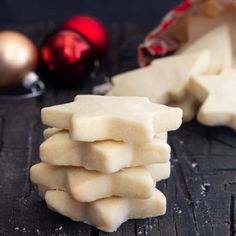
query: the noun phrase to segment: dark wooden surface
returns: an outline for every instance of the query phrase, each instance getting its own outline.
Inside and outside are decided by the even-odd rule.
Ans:
[[[45,106],[71,101],[76,94],[90,93],[93,85],[103,82],[105,78],[122,71],[136,67],[136,46],[142,39],[147,31],[144,27],[132,25],[113,25],[109,28],[112,40],[111,49],[108,58],[101,67],[95,78],[87,79],[88,83],[73,89],[48,86],[47,93],[41,98],[15,102],[0,101],[0,235],[43,235],[100,236],[107,234],[85,224],[74,222],[47,209],[46,205],[39,197],[34,187],[29,180],[29,167],[39,161],[39,144],[43,141],[42,132],[44,128],[40,121],[40,109]],[[172,148],[172,171],[170,179],[157,184],[158,188],[166,195],[168,202],[167,214],[161,217],[141,220],[130,220],[122,225],[117,232],[109,235],[116,236],[130,236],[137,235],[168,236],[217,235],[221,236],[228,235],[236,235],[235,226],[236,167],[236,133],[229,129],[221,127],[213,128],[203,126],[194,121],[183,125],[178,131],[169,134],[168,141]],[[45,26],[25,27],[22,32],[28,33],[37,43],[45,34]]]

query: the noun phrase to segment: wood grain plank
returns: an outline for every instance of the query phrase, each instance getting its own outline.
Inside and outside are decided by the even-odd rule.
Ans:
[[[136,61],[136,47],[143,38],[148,29],[144,27],[133,25],[124,25],[115,24],[110,27],[111,46],[107,60],[102,63],[95,73],[85,78],[84,83],[68,87],[60,86],[47,82],[47,89],[45,95],[39,99],[26,100],[11,102],[5,101],[0,103],[0,189],[1,193],[0,204],[0,235],[40,235],[101,236],[105,235],[118,236],[139,236],[144,235],[155,236],[160,235],[164,236],[215,235],[236,235],[235,205],[236,187],[236,133],[228,128],[220,127],[213,128],[204,126],[195,121],[183,124],[178,131],[170,132],[169,139],[172,149],[172,173],[170,179],[161,182],[156,185],[167,197],[167,212],[164,216],[148,219],[130,220],[122,225],[117,232],[107,234],[85,224],[74,222],[49,210],[43,200],[38,197],[37,191],[29,180],[29,169],[31,165],[39,161],[39,146],[43,139],[42,132],[45,127],[40,122],[40,111],[41,107],[72,101],[75,95],[90,93],[94,85],[102,83],[106,76],[110,77],[117,73],[138,67]],[[40,25],[36,27],[19,28],[26,33],[39,44],[44,34],[52,29],[54,25],[46,26]]]

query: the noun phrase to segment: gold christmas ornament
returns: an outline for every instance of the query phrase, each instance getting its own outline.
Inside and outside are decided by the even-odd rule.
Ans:
[[[2,31],[0,34],[0,87],[7,87],[16,86],[22,84],[26,78],[28,74],[33,72],[37,66],[38,58],[38,54],[37,49],[31,40],[24,35],[20,33],[13,31]]]

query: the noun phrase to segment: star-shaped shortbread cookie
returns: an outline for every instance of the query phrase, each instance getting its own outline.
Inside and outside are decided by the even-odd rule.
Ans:
[[[226,25],[222,25],[212,30],[194,41],[191,41],[181,47],[177,53],[180,54],[196,53],[205,49],[209,50],[211,54],[211,61],[210,66],[207,72],[210,74],[215,74],[221,72],[223,69],[231,67],[233,63],[233,51],[230,32],[228,26]]]
[[[167,139],[167,134],[165,133],[158,135],[153,141],[149,143],[135,144],[118,141],[109,140],[92,142],[88,142],[72,141],[68,132],[66,131],[58,131],[52,135],[40,145],[40,157],[42,161],[52,165],[73,166],[80,166],[90,170],[94,170],[106,173],[113,173],[127,167],[131,167],[147,165],[154,163],[161,163],[168,162],[170,158],[170,146],[166,143]],[[46,133],[48,134],[53,132],[53,130],[47,129]]]
[[[75,200],[83,202],[90,202],[95,200],[112,196],[121,196],[135,198],[147,198],[151,196],[155,188],[155,182],[168,178],[170,175],[170,162],[166,163],[156,164],[140,167],[126,168],[115,173],[111,174],[105,174],[95,171],[90,171],[80,167],[53,166],[45,163],[39,163],[31,167],[30,171],[30,175],[32,182],[46,187],[49,189],[67,190]]]
[[[105,140],[109,139],[116,140],[121,140],[130,143],[142,143],[152,141],[155,135],[159,133],[177,129],[181,125],[182,119],[182,110],[178,108],[172,108],[162,105],[153,103],[148,100],[148,98],[136,97],[115,97],[107,96],[81,95],[76,97],[74,102],[50,107],[42,109],[42,122],[49,126],[69,130],[73,140],[86,141],[90,142],[100,140]]]
[[[166,104],[170,102],[178,100],[182,100],[186,95],[186,86],[190,77],[193,75],[197,75],[204,74],[208,70],[210,63],[210,53],[206,50],[201,51],[193,54],[181,55],[176,55],[158,59],[152,61],[151,65],[141,68],[116,75],[112,79],[113,86],[111,90],[107,95],[122,96],[144,96],[149,98],[153,102],[159,103]]]
[[[61,191],[55,191],[51,190],[46,192],[45,199],[47,204],[50,209],[59,213],[66,216],[75,221],[81,221],[94,226],[104,231],[108,232],[112,232],[116,230],[122,223],[129,219],[134,218],[139,218],[154,217],[159,216],[165,214],[166,210],[166,199],[163,193],[156,189],[155,189],[153,194],[151,198],[145,199],[135,199],[116,197],[107,198],[99,200],[89,203],[84,203],[73,200],[67,192]]]
[[[230,72],[225,72],[219,75],[211,76],[201,76],[193,77],[190,81],[189,86],[189,90],[203,103],[198,112],[197,119],[202,123],[210,126],[214,126],[221,125],[230,127],[236,130],[236,98],[235,94],[236,86],[236,73]]]

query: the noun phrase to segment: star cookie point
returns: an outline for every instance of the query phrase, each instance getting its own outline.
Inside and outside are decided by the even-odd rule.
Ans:
[[[123,141],[137,143],[148,142],[152,141],[156,133],[160,133],[169,130],[175,130],[180,126],[182,119],[182,111],[178,108],[172,108],[162,105],[156,104],[149,102],[147,98],[123,97],[96,96],[90,95],[81,95],[76,97],[74,102],[42,109],[42,119],[43,123],[49,126],[59,128],[68,129],[73,140],[89,142],[111,139],[118,141],[122,140]]]
[[[197,118],[201,123],[211,126],[221,125],[230,127],[236,129],[235,123],[236,111],[236,100],[235,96],[236,80],[236,74],[234,73],[225,71],[224,73],[218,75],[210,76],[201,76],[193,77],[189,85],[189,88],[192,93],[201,100],[202,104],[200,108],[198,113]]]

